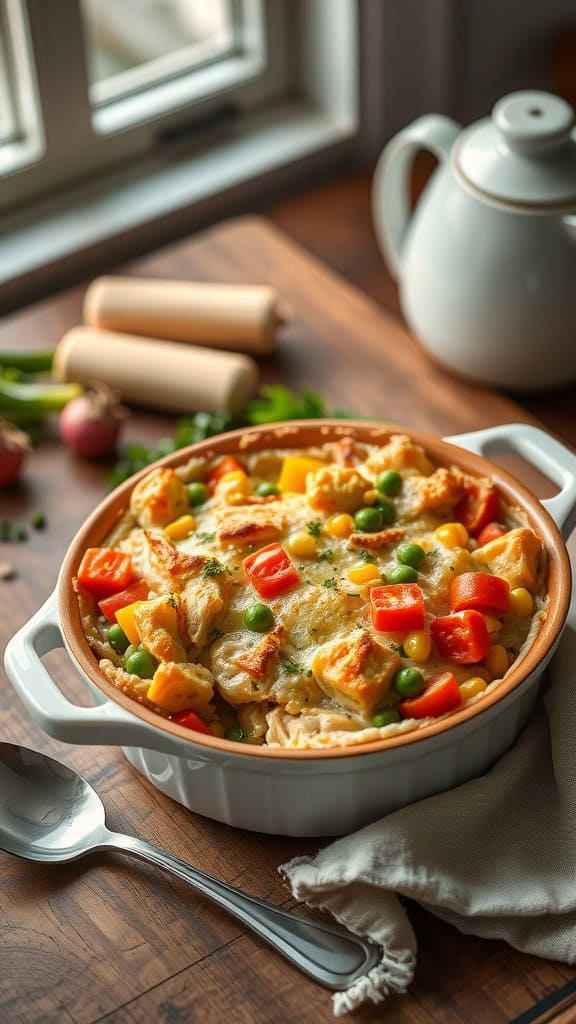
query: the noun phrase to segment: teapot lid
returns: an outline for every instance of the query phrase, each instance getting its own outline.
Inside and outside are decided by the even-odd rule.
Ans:
[[[492,110],[492,118],[477,122],[461,134],[454,151],[457,166],[472,185],[493,198],[524,206],[558,205],[576,201],[576,138],[570,134],[575,120],[573,108],[561,98],[543,91],[524,91],[510,94],[499,101]]]

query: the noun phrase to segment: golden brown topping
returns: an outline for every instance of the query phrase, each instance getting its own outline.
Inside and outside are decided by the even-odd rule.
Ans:
[[[207,560],[205,555],[189,555],[179,550],[162,534],[156,534],[145,531],[144,535],[147,543],[150,567],[149,578],[150,585],[161,585],[166,590],[180,591],[189,577],[198,575]]]
[[[396,652],[376,641],[368,631],[364,631],[343,641],[324,645],[314,659],[312,668],[320,688],[343,706],[369,715],[388,693],[395,673],[401,666],[401,659]]]
[[[465,490],[465,483],[463,475],[458,469],[441,467],[426,477],[420,476],[410,477],[405,483],[405,493],[406,499],[404,507],[404,514],[415,516],[425,511],[452,506],[458,502]]]
[[[323,511],[328,513],[356,511],[363,501],[363,496],[370,483],[356,469],[332,465],[321,469],[314,473],[308,475],[306,482],[306,490],[308,502],[314,510]]]
[[[334,443],[333,447],[335,460],[341,467],[352,467],[354,464],[354,458],[356,450],[356,444],[352,437],[345,437]]]
[[[350,535],[349,540],[350,546],[354,548],[371,549],[379,549],[389,544],[399,542],[405,534],[405,530],[401,528],[391,528],[372,533],[355,532]]]
[[[181,601],[185,617],[183,632],[186,636],[189,644],[200,646],[206,644],[213,618],[222,608],[225,600],[230,594],[232,583],[229,575],[223,574],[213,577],[191,579],[186,583]]]
[[[258,543],[268,540],[274,540],[280,535],[286,524],[286,518],[280,504],[276,503],[272,506],[255,506],[248,511],[233,511],[229,509],[224,513],[220,513],[218,519],[218,537],[221,542],[227,544],[239,544]]]
[[[174,470],[166,468],[159,468],[150,472],[135,486],[131,496],[130,508],[140,525],[144,527],[157,526],[165,526],[189,510],[189,505],[187,493],[185,486]]]
[[[177,662],[186,662],[186,653],[178,634],[178,599],[174,594],[139,603],[134,609],[134,620],[137,628],[141,643],[158,661]]]
[[[487,566],[491,572],[504,578],[513,589],[522,587],[532,591],[536,588],[543,551],[542,542],[530,528],[520,528],[508,532],[474,551],[474,559],[481,564]]]
[[[423,448],[406,435],[392,435],[386,445],[376,450],[366,461],[366,470],[375,476],[387,469],[403,470],[412,469],[425,475],[430,474],[434,468]]]
[[[252,677],[259,680],[264,679],[271,660],[277,656],[279,652],[284,631],[283,626],[279,626],[274,630],[265,636],[262,641],[252,649],[235,660],[235,664],[247,672]]]

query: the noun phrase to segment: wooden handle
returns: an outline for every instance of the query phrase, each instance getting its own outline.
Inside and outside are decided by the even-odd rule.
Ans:
[[[235,285],[109,276],[96,279],[87,290],[84,303],[84,319],[87,324],[101,328],[194,343],[205,346],[262,354],[272,352],[277,328],[287,317],[275,288],[262,285]]]
[[[67,332],[57,347],[54,362],[54,374],[59,380],[87,384],[98,379],[117,391],[125,402],[183,413],[204,410],[210,412],[233,411],[242,407],[254,388],[259,373],[251,357],[237,353],[217,352],[158,339],[139,337],[85,327],[76,327]]]

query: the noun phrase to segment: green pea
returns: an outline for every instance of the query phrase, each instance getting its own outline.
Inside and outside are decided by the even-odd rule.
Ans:
[[[390,707],[386,707],[375,713],[372,719],[372,723],[375,727],[380,728],[391,724],[400,722],[403,719],[400,713],[396,708]]]
[[[121,654],[125,653],[130,645],[129,639],[119,624],[115,623],[110,626],[106,632],[106,638],[111,647],[117,652]]]
[[[396,511],[394,505],[386,498],[382,496],[378,496],[375,501],[375,505],[380,511],[382,515],[384,525],[390,525],[396,520]]]
[[[402,476],[396,471],[391,469],[385,471],[379,475],[376,481],[376,487],[381,493],[391,497],[398,495],[402,488]]]
[[[245,609],[243,616],[244,625],[251,631],[260,632],[264,632],[270,629],[274,622],[274,616],[270,607],[262,603],[256,603]]]
[[[208,488],[205,484],[199,481],[195,481],[187,485],[186,489],[187,491],[189,503],[192,506],[197,506],[205,503],[209,496]]]
[[[233,741],[240,742],[244,742],[246,738],[244,730],[240,727],[231,727],[225,731],[225,738]]]
[[[396,552],[396,556],[399,562],[416,569],[420,566],[425,557],[425,552],[421,546],[415,543],[410,542],[406,542],[399,545]]]
[[[255,495],[262,497],[266,497],[274,495],[278,495],[281,493],[279,488],[275,484],[269,483],[261,483],[255,490]]]
[[[360,532],[379,532],[384,524],[384,518],[380,509],[374,506],[368,506],[359,509],[354,516],[355,525]]]
[[[414,697],[420,694],[424,688],[424,679],[422,674],[417,668],[403,668],[398,671],[395,676],[393,682],[394,687],[399,694],[403,697]]]
[[[138,676],[143,679],[147,679],[152,678],[158,665],[157,659],[141,647],[125,655],[123,661],[124,667],[127,672]]]
[[[418,576],[417,572],[413,567],[406,565],[399,565],[386,572],[386,581],[390,584],[395,584],[412,583],[417,582]]]

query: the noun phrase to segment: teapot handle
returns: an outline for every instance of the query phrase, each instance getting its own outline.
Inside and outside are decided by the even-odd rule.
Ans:
[[[401,131],[388,143],[377,164],[374,177],[372,197],[373,205],[373,218],[376,234],[391,273],[397,279],[401,273],[402,249],[410,215],[409,174],[412,161],[419,149],[430,150],[441,162],[446,159],[456,138],[462,129],[458,123],[444,115],[424,115]]]

